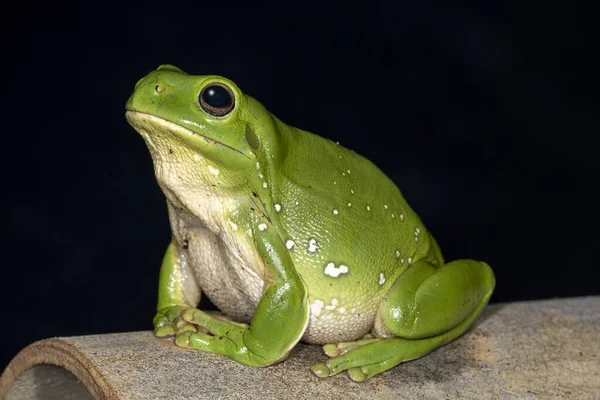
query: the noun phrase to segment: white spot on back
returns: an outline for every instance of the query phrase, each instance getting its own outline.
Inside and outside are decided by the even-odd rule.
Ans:
[[[308,251],[312,253],[314,253],[318,250],[319,246],[318,242],[314,239],[310,239],[309,242]]]
[[[412,263],[412,257],[409,257],[407,261],[408,261],[409,265],[410,264]]]
[[[256,168],[257,170],[260,169],[260,163],[258,162],[256,162]]]
[[[400,251],[398,250],[396,250],[395,254],[397,259],[398,258],[400,257]]]
[[[264,223],[262,223],[258,225],[259,230],[261,231],[265,231],[267,229],[267,225]]]
[[[292,240],[287,240],[286,243],[286,248],[288,249],[292,249],[295,245],[294,241]]]
[[[370,211],[371,209],[369,205],[366,206],[367,211]]]
[[[263,182],[262,186],[263,188],[267,188],[268,186],[266,182]]]
[[[195,161],[200,161],[201,159],[201,158],[198,154],[194,154],[193,158],[194,158]]]
[[[281,205],[276,203],[275,205],[274,203],[274,207],[277,212],[280,212],[281,210]]]
[[[335,263],[328,263],[324,271],[325,274],[335,278],[336,276],[337,278],[340,274],[344,274],[349,271],[348,267],[344,265],[340,265],[339,267],[335,267]]]
[[[379,279],[379,284],[382,285],[384,284],[386,280],[383,271],[381,274],[380,272]]]
[[[341,314],[345,313],[346,309],[344,307],[340,307],[338,310],[339,313]]]
[[[388,209],[388,208],[387,204],[384,204],[384,208],[387,209]]]
[[[333,213],[334,215],[338,215],[339,213],[337,209],[333,209]]]
[[[402,214],[400,214],[400,219],[403,220],[404,220],[404,215]]]

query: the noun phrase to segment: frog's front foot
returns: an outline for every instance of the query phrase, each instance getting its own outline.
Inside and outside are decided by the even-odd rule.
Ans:
[[[155,336],[160,338],[171,337],[183,332],[190,331],[195,332],[196,328],[193,324],[182,319],[181,314],[188,308],[184,306],[169,306],[158,311],[153,320],[154,330]]]
[[[231,321],[219,316],[216,317],[210,314],[194,308],[187,308],[181,314],[181,319],[197,327],[196,331],[181,331],[177,333],[175,343],[181,347],[219,354],[248,365],[260,367],[272,364],[274,360],[270,360],[253,353],[246,345],[244,339],[244,335],[248,329],[248,325]]]

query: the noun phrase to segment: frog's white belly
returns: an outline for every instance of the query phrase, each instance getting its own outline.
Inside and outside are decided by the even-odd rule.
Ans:
[[[240,322],[249,323],[263,294],[264,280],[256,271],[256,252],[240,240],[229,230],[217,234],[212,231],[197,218],[188,213],[182,212],[175,212],[170,219],[173,233],[182,250],[184,258],[191,273],[195,279],[195,284],[199,286],[207,297],[223,312]]]

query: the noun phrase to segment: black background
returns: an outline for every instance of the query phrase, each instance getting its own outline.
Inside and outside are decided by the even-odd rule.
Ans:
[[[2,165],[4,214],[0,296],[2,337],[0,367],[31,341],[48,337],[150,329],[155,305],[159,265],[170,236],[164,199],[154,179],[151,160],[143,141],[124,120],[124,105],[137,80],[162,63],[172,63],[191,73],[226,75],[285,122],[335,140],[372,160],[399,185],[405,196],[436,237],[447,259],[470,258],[486,260],[495,270],[498,286],[491,302],[599,294],[594,252],[598,244],[597,213],[598,146],[594,144],[599,126],[597,93],[593,80],[598,70],[596,36],[585,11],[565,6],[536,6],[421,2],[361,2],[360,6],[322,2],[260,6],[255,2],[156,2],[148,0],[123,4],[83,2],[79,4],[16,4],[17,10],[4,15],[1,95],[3,103]]]

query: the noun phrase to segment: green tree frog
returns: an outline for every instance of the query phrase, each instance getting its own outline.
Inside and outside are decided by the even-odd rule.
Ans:
[[[232,81],[219,76],[193,76],[172,65],[163,65],[138,81],[126,105],[126,119],[145,140],[153,161],[157,181],[166,196],[172,236],[160,269],[157,313],[153,322],[156,337],[175,337],[176,345],[219,354],[244,364],[262,368],[284,360],[299,340],[322,345],[327,359],[310,367],[314,375],[323,378],[347,371],[353,381],[364,381],[405,361],[419,358],[464,333],[488,302],[496,282],[488,263],[465,259],[445,263],[436,241],[390,179],[367,159],[323,137],[284,124],[255,99],[243,93]],[[203,291],[225,316],[196,309]]]

